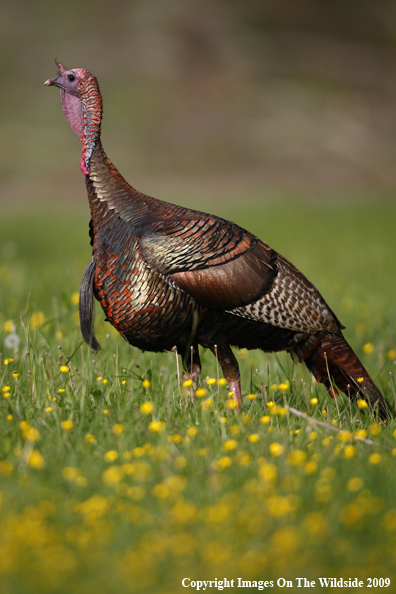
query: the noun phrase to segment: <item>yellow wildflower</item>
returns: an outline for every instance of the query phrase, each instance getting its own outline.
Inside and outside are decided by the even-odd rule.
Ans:
[[[243,424],[247,425],[248,423],[249,425],[252,419],[251,415],[249,415],[244,412],[242,412],[241,421],[242,419]]]
[[[318,398],[315,397],[310,399],[310,403],[314,406],[318,404]]]
[[[67,365],[61,365],[59,369],[61,373],[67,373],[69,370]]]
[[[204,388],[200,388],[195,391],[195,396],[199,398],[205,397],[207,393],[207,390]]]
[[[140,406],[139,409],[141,413],[147,415],[153,412],[154,408],[154,406],[153,402],[149,401],[145,401],[147,402],[143,402]]]
[[[253,400],[257,398],[257,394],[249,394],[245,397],[249,400]]]
[[[269,464],[265,463],[260,466],[258,473],[260,478],[264,480],[266,482],[276,482],[278,474],[277,469],[277,467],[273,464]]]
[[[305,473],[309,475],[314,473],[317,469],[317,464],[315,461],[311,460],[305,466]]]
[[[5,360],[4,358],[4,363],[6,366],[10,363],[14,361],[14,359],[10,358],[6,358]]]
[[[123,479],[124,473],[122,468],[118,466],[113,465],[104,470],[102,474],[102,482],[108,485],[113,485],[119,483]]]
[[[108,379],[103,379],[102,382],[105,386],[108,382]]]
[[[312,441],[316,440],[318,436],[318,433],[315,431],[311,431],[308,435],[309,439]]]
[[[368,459],[369,463],[373,465],[376,465],[380,463],[382,459],[382,457],[380,453],[374,453],[370,455]]]
[[[62,470],[62,474],[63,476],[66,480],[75,481],[78,476],[80,475],[80,471],[77,468],[73,467],[64,467]]]
[[[62,394],[63,392],[64,394],[65,390],[64,388],[60,388],[59,390],[58,388],[58,393]]]
[[[123,471],[125,475],[130,475],[134,474],[135,470],[135,466],[133,464],[129,463],[124,463],[122,466],[122,471]]]
[[[7,334],[11,333],[15,333],[16,329],[15,322],[14,324],[13,320],[7,320],[4,325],[4,329]]]
[[[122,423],[118,423],[112,427],[112,430],[113,434],[118,435],[123,434],[125,430],[125,428],[123,424]]]
[[[391,360],[392,360],[396,359],[396,349],[390,349],[387,353],[388,358]]]
[[[209,398],[207,399],[201,403],[201,406],[202,410],[209,410],[214,402],[212,398]]]
[[[327,447],[332,444],[331,443],[333,439],[333,436],[328,436],[322,440],[322,445],[326,447]]]
[[[238,443],[235,439],[231,439],[224,442],[222,446],[224,450],[229,451],[231,451],[237,448],[238,447]]]
[[[303,450],[297,449],[298,450],[294,450],[289,454],[288,458],[288,462],[293,466],[300,466],[304,464],[306,460],[307,454]]]
[[[363,487],[363,480],[359,477],[353,477],[348,481],[347,486],[348,491],[355,492],[359,490]]]
[[[373,343],[369,342],[365,344],[364,344],[362,349],[365,354],[370,354],[373,352],[374,348],[374,347]]]
[[[240,465],[245,466],[247,465],[251,462],[252,458],[250,454],[246,452],[240,452],[236,454],[235,461]]]
[[[152,492],[155,497],[159,499],[164,499],[170,496],[170,490],[167,485],[163,483],[159,483],[153,487]]]
[[[238,407],[238,402],[234,400],[229,400],[227,403],[227,407],[232,410]]]
[[[183,456],[177,456],[174,461],[174,466],[179,470],[180,470],[184,469],[187,465],[187,461],[185,457]]]
[[[240,429],[238,425],[234,424],[230,426],[229,430],[230,434],[235,436],[240,434]]]
[[[23,436],[27,441],[34,442],[38,441],[40,437],[40,433],[39,432],[36,428],[30,427],[25,431],[23,432]]]
[[[7,416],[7,420],[11,421],[12,419],[13,421],[13,416],[12,414],[8,414]]]
[[[19,378],[20,377],[20,373],[19,373],[15,371],[12,373],[12,377],[15,379]]]
[[[319,512],[311,512],[305,517],[304,522],[304,527],[311,535],[323,537],[326,536],[329,530],[328,523],[327,519]]]
[[[76,306],[77,305],[79,304],[79,294],[78,292],[74,292],[71,296],[71,304]]]
[[[353,435],[350,431],[344,430],[345,431],[341,431],[338,435],[338,439],[343,442],[346,442],[351,440]]]
[[[285,448],[284,447],[284,446],[276,442],[274,442],[270,444],[269,449],[271,455],[275,457],[277,457],[283,454]]]
[[[69,431],[73,428],[74,424],[73,420],[69,419],[62,422],[61,423],[61,428],[65,431]]]
[[[344,457],[347,459],[349,459],[355,456],[357,452],[357,450],[355,446],[349,444],[345,446],[344,453]]]
[[[150,429],[149,430],[155,433],[157,433],[161,432],[165,430],[166,426],[165,422],[159,421],[151,421],[148,427]]]
[[[268,424],[270,422],[271,418],[271,417],[267,415],[260,417],[260,422],[263,424]]]
[[[227,380],[224,378],[220,378],[218,381],[218,385],[221,386],[226,386],[227,384]]]
[[[0,461],[0,475],[5,476],[9,476],[12,474],[13,468],[13,464],[6,460],[2,460],[4,461]]]
[[[353,434],[357,437],[366,438],[367,436],[367,430],[363,429],[359,429]]]
[[[215,384],[216,382],[216,378],[208,378],[206,381],[207,385],[211,386]]]
[[[189,427],[186,431],[186,435],[188,435],[190,437],[195,437],[198,433],[198,428],[193,426],[191,427]]]
[[[214,463],[214,466],[216,470],[222,470],[229,467],[232,463],[232,459],[228,456],[223,456],[225,457],[222,457]]]
[[[168,435],[167,437],[167,441],[171,443],[180,443],[183,441],[183,437],[180,434],[176,433],[177,434]]]
[[[106,452],[104,456],[105,461],[109,462],[113,462],[118,459],[119,455],[117,451],[115,450],[110,450]]]
[[[348,525],[352,525],[356,524],[360,522],[363,516],[363,511],[359,505],[355,503],[351,503],[343,508],[340,513],[340,518],[343,524]]]
[[[367,402],[364,400],[360,398],[356,400],[357,405],[359,409],[367,408],[368,406]]]
[[[289,381],[285,381],[287,382],[280,383],[278,387],[280,391],[287,391],[290,385],[290,383]]]
[[[257,443],[259,440],[259,434],[250,434],[248,437],[248,441],[251,443]]]
[[[39,311],[40,312],[33,313],[29,320],[29,324],[32,329],[38,328],[39,327],[44,323],[45,319],[43,312]]]
[[[328,466],[329,467],[325,467],[321,472],[321,479],[323,479],[325,481],[329,481],[334,480],[337,474],[337,473],[334,467]]]
[[[197,513],[197,507],[193,504],[182,499],[177,501],[173,508],[170,510],[170,514],[177,523],[182,524],[188,524],[194,521],[196,517]]]
[[[138,446],[133,449],[133,455],[136,457],[141,457],[145,455],[145,450],[141,447]]]
[[[146,379],[142,381],[142,385],[143,387],[149,389],[151,385],[150,380]]]
[[[33,449],[27,461],[28,465],[33,468],[36,469],[41,469],[45,466],[45,462],[43,457],[41,453],[37,450]]]
[[[188,379],[184,381],[183,384],[184,387],[191,387],[193,383],[193,380],[192,379]]]
[[[53,410],[52,406],[49,406],[47,407],[43,410],[47,413],[53,412],[51,411]]]
[[[88,443],[94,444],[96,443],[96,439],[95,439],[94,435],[89,433],[85,437],[85,441]]]
[[[103,413],[107,415],[111,414],[110,413],[110,410],[108,409],[103,409]]]
[[[287,414],[287,409],[284,407],[283,407],[276,404],[274,406],[270,408],[270,414],[272,415],[276,415],[283,416]]]
[[[370,425],[369,424],[368,431],[370,436],[375,436],[380,434],[382,430],[380,425],[378,423],[374,423]]]

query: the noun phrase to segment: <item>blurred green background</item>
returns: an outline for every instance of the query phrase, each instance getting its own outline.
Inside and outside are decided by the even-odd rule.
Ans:
[[[90,1],[3,0],[0,5],[0,58],[1,80],[0,107],[0,251],[1,319],[17,319],[27,309],[50,309],[52,297],[76,292],[90,252],[87,230],[89,212],[83,177],[79,169],[80,143],[64,119],[57,90],[44,87],[42,82],[56,74],[55,57],[67,67],[86,67],[98,77],[104,100],[103,144],[110,158],[133,186],[153,196],[227,217],[252,230],[300,267],[322,292],[346,324],[353,308],[347,303],[361,303],[366,312],[389,315],[394,286],[396,153],[396,5],[395,1],[337,0],[327,3],[310,0],[185,0],[174,0]]]
[[[262,191],[261,200],[268,200],[280,191],[299,198],[324,199],[346,190],[358,200],[373,193],[393,195],[396,183],[396,5],[395,1],[337,0],[327,3],[314,0],[244,0],[139,0],[111,2],[71,0],[67,3],[39,0],[2,0],[0,7],[1,129],[1,198],[3,206],[20,199],[27,203],[81,201],[82,182],[78,169],[78,140],[65,123],[55,91],[43,87],[43,81],[56,74],[55,57],[68,67],[86,67],[99,78],[105,105],[103,139],[107,152],[129,180],[144,191],[168,196],[186,194],[186,200],[195,200],[202,194],[239,197],[251,189]]]

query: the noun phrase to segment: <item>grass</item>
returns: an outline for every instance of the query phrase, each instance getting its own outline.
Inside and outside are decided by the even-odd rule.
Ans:
[[[239,351],[245,404],[241,413],[233,409],[212,354],[203,352],[202,394],[193,406],[178,378],[175,355],[144,353],[130,347],[105,323],[98,308],[97,333],[104,350],[94,355],[80,340],[76,291],[89,254],[86,216],[55,211],[15,217],[6,213],[2,219],[1,249],[0,422],[0,583],[2,593],[91,592],[182,592],[182,579],[201,580],[290,580],[337,576],[349,579],[394,578],[396,525],[396,421],[381,426],[368,410],[349,403],[345,397],[330,401],[324,388],[314,382],[303,366],[295,366],[288,356]],[[222,214],[259,234],[296,264],[316,284],[347,327],[346,335],[389,401],[394,404],[392,381],[396,357],[396,315],[394,305],[395,207],[283,206],[256,206],[250,216],[233,206],[221,205]],[[15,332],[21,341],[18,347],[6,348],[5,337]],[[286,406],[308,413],[306,419],[295,416]]]

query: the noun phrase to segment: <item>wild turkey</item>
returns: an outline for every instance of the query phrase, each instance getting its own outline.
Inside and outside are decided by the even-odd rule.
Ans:
[[[237,403],[241,403],[240,369],[230,346],[271,352],[286,350],[305,363],[317,380],[326,386],[331,396],[336,395],[330,379],[349,396],[361,393],[385,420],[392,410],[343,336],[342,325],[315,287],[292,264],[257,237],[233,223],[222,218],[167,203],[140,193],[128,184],[105,154],[101,142],[102,100],[97,79],[85,69],[68,70],[59,64],[60,74],[43,84],[60,88],[62,108],[69,123],[82,142],[81,170],[84,174],[91,212],[90,233],[93,254],[84,274],[80,291],[80,320],[83,337],[95,349],[100,348],[93,331],[93,294],[101,304],[107,319],[131,345],[153,352],[167,351],[177,347],[189,376],[197,383],[201,367],[197,345],[209,348],[217,357]]]

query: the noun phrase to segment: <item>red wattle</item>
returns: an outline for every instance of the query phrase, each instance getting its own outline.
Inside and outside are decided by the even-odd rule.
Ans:
[[[85,161],[83,155],[81,158],[80,164],[80,168],[81,170],[84,175],[89,175],[89,172],[85,164]]]

